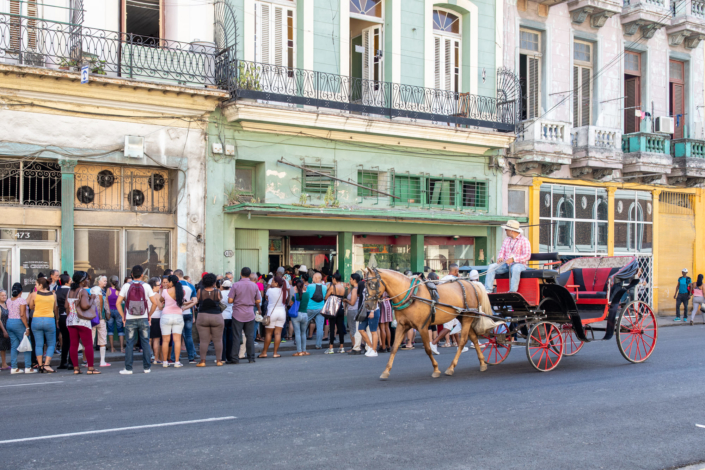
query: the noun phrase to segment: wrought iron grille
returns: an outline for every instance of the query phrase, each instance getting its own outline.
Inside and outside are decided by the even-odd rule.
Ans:
[[[10,205],[61,207],[61,170],[57,163],[33,161],[35,162],[0,162],[0,206]]]
[[[659,212],[666,214],[689,215],[694,215],[694,195],[689,193],[685,193],[666,191],[664,191],[659,194]]]
[[[20,16],[13,14],[0,14],[0,50],[4,52],[6,64],[14,61],[21,64],[77,71],[84,64],[88,64],[92,73],[119,77],[163,81],[185,85],[216,86],[216,51],[214,47],[96,29]]]
[[[653,308],[653,257],[650,255],[640,255],[637,255],[637,257],[640,275],[640,283],[635,288],[634,294],[637,300],[647,303],[649,306]]]
[[[170,187],[171,182],[167,171],[163,169],[115,167],[92,165],[77,165],[75,169],[75,209],[80,210],[128,211],[166,213],[171,212]]]
[[[518,114],[516,110],[520,102],[444,90],[350,77],[289,67],[231,59],[231,63],[236,64],[229,84],[237,98],[246,98],[300,105],[314,106],[368,114],[405,118],[443,123],[491,128],[506,132],[514,132]]]

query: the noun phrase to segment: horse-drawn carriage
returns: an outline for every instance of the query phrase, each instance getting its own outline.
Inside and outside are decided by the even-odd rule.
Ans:
[[[604,336],[596,340],[609,340],[616,334],[617,346],[626,360],[636,363],[643,362],[652,354],[657,340],[657,321],[651,308],[645,303],[635,299],[634,290],[639,287],[640,275],[637,260],[632,256],[574,258],[554,269],[528,269],[522,273],[518,292],[509,292],[509,275],[497,275],[497,292],[488,294],[495,316],[505,318],[506,323],[481,336],[479,341],[488,364],[498,364],[505,360],[513,346],[525,346],[529,362],[539,371],[553,370],[564,356],[571,356],[577,353],[586,342],[596,341],[595,332],[604,332]],[[560,264],[557,254],[533,254],[531,261],[545,261],[545,266]]]

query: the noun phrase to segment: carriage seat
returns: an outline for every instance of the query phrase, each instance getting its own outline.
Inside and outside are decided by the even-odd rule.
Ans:
[[[557,281],[559,285],[566,286],[578,286],[577,289],[573,287],[568,288],[572,296],[577,297],[576,304],[605,304],[608,302],[607,295],[607,283],[610,277],[618,272],[620,268],[575,268],[563,273],[559,276]]]
[[[559,272],[557,270],[543,269],[527,269],[521,273],[521,279],[555,279],[559,276]],[[497,274],[495,279],[510,279],[509,273],[505,273],[503,274]]]

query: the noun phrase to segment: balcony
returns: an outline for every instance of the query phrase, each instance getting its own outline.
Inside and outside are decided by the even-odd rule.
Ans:
[[[684,44],[686,48],[693,49],[697,47],[705,35],[705,0],[681,0],[674,3],[672,9],[673,16],[670,26],[666,26],[670,45],[677,46]]]
[[[673,168],[668,179],[669,184],[680,185],[691,187],[701,184],[705,181],[705,141],[689,139],[679,139],[671,141],[671,154],[673,158]]]
[[[632,36],[641,30],[641,36],[647,39],[652,38],[657,30],[670,25],[669,4],[669,0],[624,0],[624,4],[622,10],[621,22],[626,36]]]
[[[623,175],[631,177],[632,182],[639,180],[645,184],[657,182],[664,176],[670,176],[673,163],[670,147],[670,139],[668,135],[641,132],[622,135],[623,169]]]
[[[571,19],[574,24],[582,24],[590,15],[590,25],[594,28],[601,28],[606,22],[611,17],[622,12],[622,5],[619,1],[601,0],[573,0],[568,3],[568,9],[571,15]]]
[[[515,89],[513,94],[498,87],[498,97],[489,97],[387,82],[376,81],[274,65],[237,60],[229,85],[237,100],[249,99],[276,105],[323,108],[348,113],[404,120],[419,120],[459,127],[470,126],[510,133],[515,133],[520,101],[515,98],[509,99],[502,96],[519,96]],[[497,75],[512,73],[500,69]]]
[[[573,159],[571,165],[571,172],[574,177],[589,177],[596,180],[600,180],[612,174],[614,170],[622,170],[621,132],[615,129],[590,126],[579,127],[571,130],[571,142],[573,149]]]
[[[571,123],[539,119],[535,121],[525,121],[514,145],[513,156],[518,157],[517,170],[523,173],[528,172],[539,173],[543,175],[549,175],[560,169],[562,165],[567,165],[572,162],[573,150],[571,146]]]
[[[7,14],[0,14],[0,63],[57,69],[78,72],[82,65],[88,65],[91,73],[101,75],[187,86],[216,88],[216,62],[221,63],[226,51],[217,52],[214,45],[209,43],[185,43],[90,28]]]

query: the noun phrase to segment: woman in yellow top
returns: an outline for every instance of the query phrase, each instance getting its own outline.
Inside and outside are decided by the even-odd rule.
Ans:
[[[39,278],[36,282],[36,291],[31,294],[28,299],[29,308],[34,310],[31,327],[35,340],[35,353],[38,361],[40,373],[53,373],[56,371],[49,366],[56,346],[56,331],[58,327],[58,306],[55,294],[49,290],[49,281],[45,278]],[[47,347],[46,357],[44,357],[44,350],[45,342]]]

